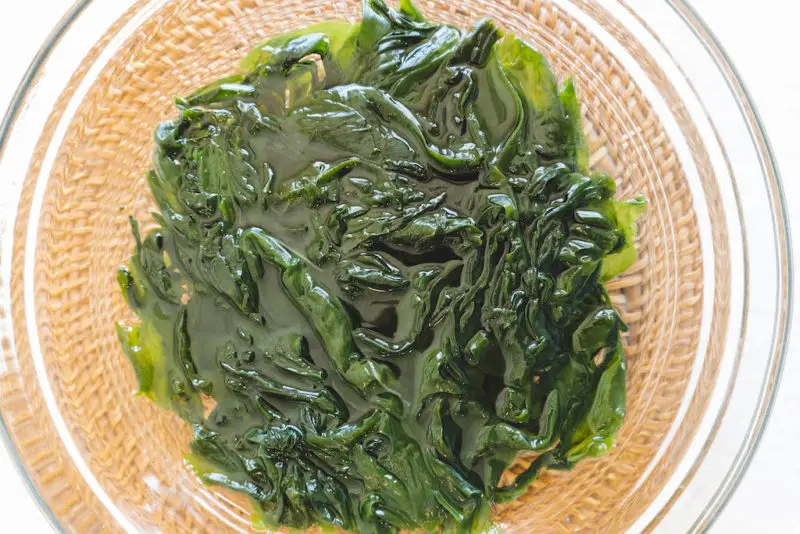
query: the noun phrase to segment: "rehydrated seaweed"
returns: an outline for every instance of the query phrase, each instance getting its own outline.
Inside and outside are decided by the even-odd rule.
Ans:
[[[579,460],[608,452],[625,414],[625,358],[620,336],[625,328],[602,283],[625,270],[635,260],[635,222],[645,202],[615,200],[615,183],[606,175],[590,173],[575,89],[570,79],[560,87],[545,58],[524,42],[483,20],[469,32],[429,22],[406,0],[394,11],[379,0],[364,0],[361,23],[328,22],[266,40],[243,60],[240,72],[177,101],[179,117],[158,127],[150,187],[157,206],[157,228],[142,237],[133,222],[136,247],[129,266],[118,271],[120,286],[141,324],[118,327],[119,337],[133,365],[142,394],[178,414],[195,428],[189,458],[200,479],[250,496],[256,525],[302,527],[318,524],[365,532],[395,532],[403,528],[450,532],[485,532],[491,525],[490,504],[518,497],[543,468],[569,469]],[[520,454],[539,453],[529,469],[509,485],[499,486],[502,474]]]

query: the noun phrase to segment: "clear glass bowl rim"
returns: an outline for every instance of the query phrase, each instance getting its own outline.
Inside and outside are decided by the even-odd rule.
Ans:
[[[748,436],[730,468],[730,474],[717,489],[712,500],[707,504],[694,526],[704,529],[710,526],[723,509],[738,486],[757,451],[768,422],[779,386],[786,357],[792,314],[793,275],[789,217],[780,173],[773,149],[754,101],[734,64],[711,29],[687,0],[663,0],[686,25],[711,56],[737,102],[754,144],[764,162],[765,170],[773,182],[774,207],[778,210],[772,214],[777,225],[776,234],[783,237],[779,242],[779,258],[783,258],[783,268],[786,278],[779,304],[783,304],[783,321],[775,328],[777,352],[771,354],[763,389],[753,420],[757,423],[755,432]],[[82,13],[92,4],[102,0],[77,0],[59,21],[38,50],[17,88],[0,125],[0,161],[10,135],[27,99],[35,86],[36,79],[49,56]],[[26,469],[12,440],[3,416],[0,411],[0,439],[6,447],[18,473],[43,514],[57,533],[65,531],[45,500],[40,494]],[[704,453],[695,461],[698,465],[705,457]]]

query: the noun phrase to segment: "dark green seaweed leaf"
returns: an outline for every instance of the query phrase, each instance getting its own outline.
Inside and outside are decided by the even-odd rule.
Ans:
[[[602,284],[635,262],[636,221],[644,213],[644,200],[615,201],[615,184],[607,175],[590,174],[577,94],[571,78],[560,87],[545,58],[526,43],[483,20],[469,32],[430,22],[407,0],[395,11],[379,0],[364,0],[361,23],[328,22],[274,37],[257,46],[241,63],[241,71],[177,100],[178,117],[156,129],[154,169],[147,177],[157,208],[157,227],[142,237],[133,221],[135,249],[129,265],[116,274],[124,297],[142,323],[116,329],[133,367],[141,394],[178,414],[195,428],[188,459],[200,480],[248,495],[253,505],[253,525],[262,528],[325,526],[367,533],[393,533],[407,528],[451,533],[491,531],[491,504],[518,498],[543,469],[562,469],[610,451],[625,414],[626,365],[621,335],[626,328]],[[510,484],[499,486],[502,475],[519,455],[536,454],[529,468]]]

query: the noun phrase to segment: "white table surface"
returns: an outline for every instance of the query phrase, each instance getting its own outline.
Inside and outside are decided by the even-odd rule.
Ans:
[[[800,124],[800,27],[800,7],[792,0],[694,0],[693,4],[722,42],[751,92],[764,121],[780,165],[791,214],[796,214],[794,222],[800,222],[800,137],[797,132]],[[800,359],[796,358],[800,349],[800,335],[794,335],[791,341],[781,387],[771,419],[752,464],[736,492],[711,529],[715,533],[741,533],[778,534],[800,532],[800,462],[798,458],[800,439],[800,416],[796,413],[800,403]],[[0,112],[6,108],[25,70],[42,42],[73,0],[0,0],[3,5],[0,21]],[[6,533],[48,533],[51,528],[38,509],[12,464],[8,452],[0,445],[0,531]],[[800,255],[800,227],[795,226],[793,247]],[[795,316],[793,331],[798,332],[800,315],[799,311]],[[800,294],[800,283],[795,284],[795,302]]]

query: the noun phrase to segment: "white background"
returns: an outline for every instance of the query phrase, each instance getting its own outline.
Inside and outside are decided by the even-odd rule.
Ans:
[[[791,214],[796,222],[800,221],[800,180],[797,173],[800,168],[800,60],[800,7],[792,0],[693,0],[693,4],[723,44],[750,90],[765,123],[780,165]],[[781,387],[773,414],[754,460],[737,491],[712,528],[713,533],[756,533],[763,534],[800,532],[800,413],[800,361],[796,357],[800,348],[800,334],[792,337]],[[0,0],[0,112],[6,108],[22,76],[38,48],[73,0]],[[48,533],[50,527],[38,509],[11,463],[9,452],[0,445],[0,531],[7,533]],[[800,227],[795,227],[794,250],[800,255]],[[800,312],[796,312],[793,331],[797,334],[800,324]],[[795,296],[800,295],[800,283],[796,283]]]

